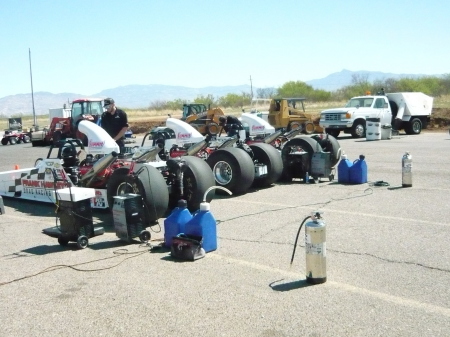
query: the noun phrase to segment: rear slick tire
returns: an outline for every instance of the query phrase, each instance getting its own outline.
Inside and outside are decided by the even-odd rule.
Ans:
[[[204,160],[193,156],[185,156],[181,158],[186,163],[186,169],[183,175],[183,194],[182,198],[187,201],[187,207],[191,213],[200,209],[200,203],[203,201],[204,195],[209,188],[215,185],[214,175],[213,175],[210,167]],[[210,202],[213,198],[215,194],[215,190],[211,190],[206,197],[206,202]],[[174,200],[175,206],[171,201],[170,208],[175,207],[178,200]]]
[[[263,164],[267,166],[267,175],[263,177],[259,178],[255,177],[253,184],[254,187],[267,187],[279,180],[282,174],[283,170],[283,162],[279,153],[273,146],[268,144],[262,143],[255,143],[249,146],[252,149],[254,156],[253,160],[255,160],[259,163]]]
[[[231,191],[234,194],[245,194],[254,181],[255,176],[254,163],[248,154],[244,150],[237,148],[231,147],[217,150],[208,157],[207,162],[211,169],[212,169],[214,178],[217,185],[224,187]]]
[[[318,135],[314,135],[310,137],[314,139],[321,145],[321,146],[324,151],[326,152],[330,152],[331,154],[331,159],[330,166],[333,167],[338,163],[341,157],[341,153],[342,151],[339,143],[336,138],[332,136],[329,134],[327,139],[323,139]]]
[[[307,136],[296,136],[285,143],[282,150],[281,155],[283,162],[283,169],[282,180],[286,182],[292,181],[293,178],[299,178],[304,179],[307,172],[311,175],[311,161],[314,153],[324,151],[317,141],[311,137]],[[301,150],[308,154],[308,159],[306,162],[302,157],[304,156],[292,155],[291,151]]]

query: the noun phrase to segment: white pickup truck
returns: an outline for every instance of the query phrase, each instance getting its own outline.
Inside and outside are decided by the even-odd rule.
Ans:
[[[421,130],[426,127],[430,120],[430,116],[432,111],[433,97],[428,96],[420,92],[402,92],[400,93],[388,93],[384,95],[370,95],[354,97],[349,100],[345,107],[325,110],[321,112],[319,125],[324,128],[327,133],[337,138],[342,130],[344,133],[351,134],[353,138],[360,138],[365,137],[366,129],[366,118],[379,118],[382,125],[391,125],[394,130],[399,130],[404,129],[407,134],[420,134]]]

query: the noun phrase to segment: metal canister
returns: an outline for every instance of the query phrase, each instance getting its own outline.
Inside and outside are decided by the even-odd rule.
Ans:
[[[305,224],[305,245],[306,267],[306,279],[308,283],[315,284],[325,283],[327,278],[326,269],[326,226],[321,216],[320,212],[316,212],[311,216],[311,220]]]
[[[411,153],[407,152],[403,155],[402,160],[402,187],[412,187],[412,158]]]

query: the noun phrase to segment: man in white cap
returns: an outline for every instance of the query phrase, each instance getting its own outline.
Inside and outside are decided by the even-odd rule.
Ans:
[[[129,126],[127,118],[127,114],[122,110],[117,108],[115,105],[114,99],[110,98],[106,98],[104,101],[104,106],[105,112],[102,116],[101,123],[102,128],[114,139],[119,146],[121,153],[123,153],[124,143],[124,136]]]

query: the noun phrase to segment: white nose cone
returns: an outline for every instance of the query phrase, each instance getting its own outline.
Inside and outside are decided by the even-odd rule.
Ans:
[[[90,154],[108,154],[114,151],[118,153],[120,152],[119,146],[105,130],[96,124],[92,122],[88,121],[80,121],[78,127],[79,131],[83,133],[87,136],[88,140],[88,147],[86,152]]]

